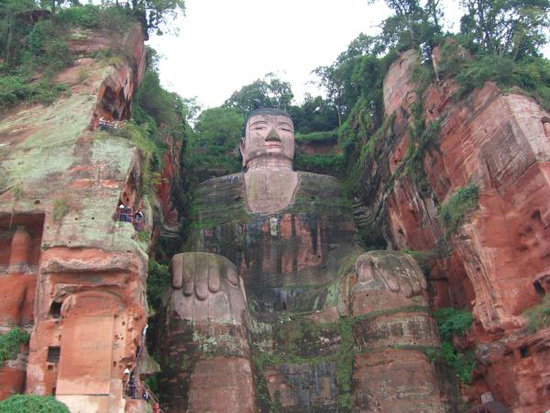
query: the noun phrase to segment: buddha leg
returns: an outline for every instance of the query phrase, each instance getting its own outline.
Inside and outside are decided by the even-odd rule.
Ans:
[[[166,391],[170,395],[170,412],[251,412],[255,410],[254,389],[245,319],[247,312],[246,299],[242,282],[233,264],[223,256],[207,253],[184,253],[175,255],[172,261],[173,284],[167,306],[165,330],[167,337],[164,355],[168,380]]]
[[[414,260],[406,254],[390,251],[374,251],[361,255],[356,262],[357,282],[350,291],[354,346],[356,350],[353,375],[354,385],[353,397],[356,407],[361,411],[438,412],[447,411],[448,407],[443,401],[435,368],[426,355],[426,350],[439,347],[440,343],[435,322],[429,314],[427,303],[426,281],[420,269]]]

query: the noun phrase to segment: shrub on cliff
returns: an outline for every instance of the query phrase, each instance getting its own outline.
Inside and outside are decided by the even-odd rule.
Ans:
[[[462,334],[470,327],[473,321],[473,317],[471,312],[463,310],[451,308],[442,308],[434,311],[433,315],[436,320],[442,338],[447,340],[450,339],[453,334]]]
[[[544,58],[526,58],[520,61],[515,61],[511,58],[506,56],[486,55],[467,62],[463,64],[455,78],[458,83],[462,85],[462,89],[458,92],[460,97],[465,96],[475,88],[479,88],[483,87],[486,81],[494,81],[501,89],[506,90],[514,87],[518,87],[536,100],[542,106],[546,109],[550,109],[550,61]]]
[[[532,307],[526,310],[522,315],[528,319],[528,329],[529,333],[534,333],[540,329],[545,328],[550,326],[550,296],[545,296],[542,303],[538,305]]]
[[[17,395],[14,395],[7,399],[0,402],[0,413],[70,413],[70,412],[66,405],[51,396],[18,395]]]
[[[15,328],[15,329],[10,330],[7,334],[0,336],[0,368],[6,360],[14,359],[18,356],[20,344],[28,342],[29,338],[29,334],[19,329]]]
[[[469,384],[471,381],[471,376],[476,364],[475,356],[472,351],[461,352],[454,348],[451,342],[452,336],[456,334],[463,334],[471,325],[473,321],[473,317],[471,312],[465,310],[450,308],[442,308],[433,312],[433,315],[436,320],[442,340],[442,348],[428,355],[433,358],[441,358],[459,379],[462,383]]]
[[[168,265],[161,264],[150,258],[148,265],[147,292],[147,301],[151,310],[156,311],[161,307],[162,297],[163,293],[167,290],[170,285],[171,279],[171,274]]]
[[[452,194],[448,201],[443,204],[440,211],[440,215],[443,225],[446,229],[446,238],[450,237],[452,233],[456,232],[459,226],[467,215],[478,208],[478,187],[474,184],[468,184],[467,186],[459,188],[456,192]]]
[[[85,5],[74,5],[68,8],[60,9],[55,16],[56,23],[62,26],[69,27],[81,27],[87,29],[105,29],[121,33],[129,30],[136,22],[136,18],[130,11],[125,8],[119,7],[103,7],[90,4]]]
[[[449,341],[442,341],[442,357],[444,361],[453,371],[462,383],[469,384],[472,380],[472,373],[476,365],[475,355],[471,351],[463,353],[456,350]]]

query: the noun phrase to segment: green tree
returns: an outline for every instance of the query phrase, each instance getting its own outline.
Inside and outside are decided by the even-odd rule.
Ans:
[[[185,13],[185,0],[129,0],[124,2],[117,0],[102,0],[102,4],[108,6],[129,7],[141,23],[147,40],[150,33],[154,31],[159,35],[163,35],[163,29],[166,29],[166,24],[176,18],[179,13]]]
[[[305,134],[314,132],[329,131],[338,128],[338,114],[335,107],[331,105],[329,101],[324,99],[320,96],[313,97],[309,94],[306,94],[302,106],[291,106],[289,113],[293,120],[296,133]]]
[[[40,0],[40,5],[45,8],[49,7],[53,15],[54,14],[55,14],[58,7],[61,7],[68,4],[72,6],[76,6],[80,4],[78,0]]]
[[[34,23],[33,12],[37,7],[36,3],[32,0],[2,0],[0,3],[0,52],[6,66],[12,67],[17,64],[24,49],[25,43],[25,38],[31,31]]]
[[[395,14],[384,21],[382,25],[382,34],[383,42],[386,47],[394,47],[401,44],[411,47],[418,46],[421,42],[422,33],[427,19],[426,13],[420,5],[418,0],[384,0],[387,6],[393,10]],[[378,0],[368,0],[372,4]],[[431,6],[436,5],[432,1]]]
[[[195,95],[195,97],[187,98],[183,98],[182,101],[183,105],[185,109],[186,119],[189,122],[194,122],[198,115],[200,114],[201,110],[201,106],[199,102],[198,103],[198,99]]]
[[[183,101],[177,94],[169,92],[161,87],[158,73],[152,68],[145,72],[139,88],[134,98],[134,102],[133,117],[141,123],[143,116],[147,115],[153,118],[157,126],[165,125],[170,127],[179,124],[185,116],[187,110]]]
[[[195,126],[195,130],[197,137],[197,142],[200,147],[205,147],[210,145],[223,147],[227,149],[232,149],[236,148],[237,142],[240,137],[244,120],[243,116],[239,114],[236,110],[228,107],[218,107],[205,110],[198,116]]]
[[[328,102],[336,109],[338,117],[338,126],[342,125],[349,114],[360,98],[362,96],[368,99],[372,108],[371,115],[379,111],[381,81],[380,74],[380,60],[377,56],[382,50],[379,39],[362,34],[351,42],[347,50],[340,54],[334,63],[330,66],[322,66],[317,68],[312,72],[319,77],[318,84],[326,90]]]
[[[264,107],[273,107],[282,109],[288,111],[294,96],[289,82],[281,80],[278,76],[273,73],[267,73],[263,79],[259,79],[248,85],[243,86],[239,91],[235,91],[227,101],[223,105],[236,109],[244,117],[254,110]]]
[[[332,104],[336,111],[338,119],[338,126],[341,126],[342,122],[342,118],[348,108],[345,106],[344,89],[344,84],[345,80],[343,75],[343,71],[341,67],[335,64],[331,66],[321,66],[316,68],[313,72],[318,78],[318,84],[324,88],[326,92],[328,100]]]
[[[463,0],[462,4],[466,9],[466,13],[461,20],[461,32],[480,46],[483,51],[500,56],[509,56],[514,60],[529,56],[538,56],[540,47],[546,42],[545,32],[550,26],[550,21],[548,15],[550,11],[550,2],[546,0]]]
[[[386,19],[381,25],[382,31],[378,38],[378,43],[381,50],[389,51],[395,48],[401,49],[406,48],[416,47],[423,43],[433,44],[435,38],[442,34],[441,21],[443,17],[443,13],[440,4],[440,0],[426,0],[426,4],[422,6],[418,0],[384,0],[387,6],[393,10],[395,14]],[[369,0],[370,4],[379,0]]]

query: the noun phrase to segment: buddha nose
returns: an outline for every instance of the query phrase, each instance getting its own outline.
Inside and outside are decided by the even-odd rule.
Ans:
[[[265,140],[266,142],[271,141],[276,141],[281,142],[281,139],[277,132],[273,127],[269,132]]]

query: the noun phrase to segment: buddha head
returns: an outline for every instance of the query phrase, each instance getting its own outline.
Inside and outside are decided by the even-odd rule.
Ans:
[[[288,113],[279,109],[267,108],[257,110],[251,113],[245,125],[245,137],[241,140],[240,149],[243,159],[243,167],[248,168],[262,165],[265,166],[287,166],[292,167],[295,148],[293,123]]]

